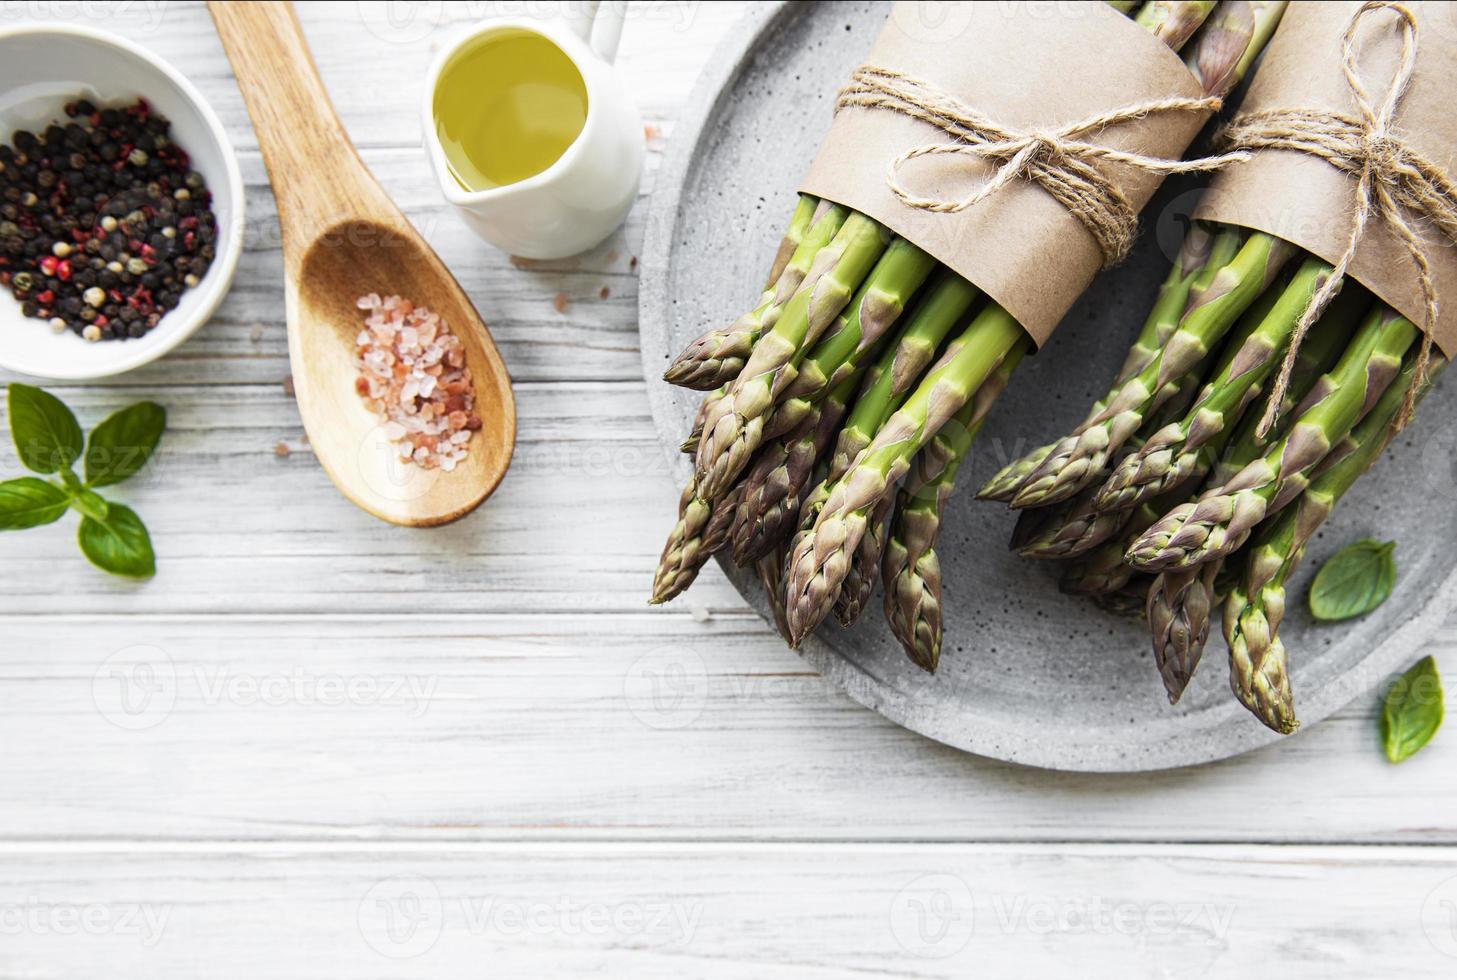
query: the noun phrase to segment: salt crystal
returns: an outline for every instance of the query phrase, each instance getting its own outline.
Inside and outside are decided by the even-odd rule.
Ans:
[[[381,429],[396,446],[400,459],[425,467],[451,471],[465,458],[472,430],[481,426],[480,419],[471,413],[475,403],[461,339],[451,334],[447,323],[437,315],[395,295],[381,299],[376,293],[360,297],[355,305],[368,312],[356,341],[356,362],[360,373],[355,386],[368,407],[385,421]]]

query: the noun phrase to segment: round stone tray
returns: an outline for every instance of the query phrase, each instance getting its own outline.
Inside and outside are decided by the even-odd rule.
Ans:
[[[1100,277],[1041,353],[1023,363],[986,424],[950,503],[939,548],[944,574],[945,635],[940,672],[930,677],[908,663],[883,621],[878,597],[854,629],[827,623],[801,652],[810,663],[853,698],[910,730],[970,752],[1032,766],[1082,771],[1135,771],[1178,767],[1224,758],[1278,741],[1229,694],[1224,640],[1214,634],[1192,685],[1178,706],[1167,704],[1141,620],[1118,618],[1057,590],[1054,564],[1017,559],[1005,549],[1014,516],[1000,506],[974,501],[971,492],[1013,455],[1068,431],[1112,376],[1154,297],[1198,187],[1171,182],[1145,211],[1143,241],[1129,261]],[[700,396],[659,380],[674,353],[709,326],[727,323],[754,301],[794,201],[794,192],[830,119],[833,93],[868,49],[886,14],[886,3],[764,4],[725,39],[671,135],[669,151],[656,177],[642,259],[641,348],[656,427],[681,479],[688,475],[688,461],[677,452]],[[1291,652],[1298,715],[1306,728],[1410,664],[1449,610],[1457,548],[1456,390],[1450,381],[1425,401],[1420,418],[1349,495],[1313,543],[1292,586],[1282,636]],[[1306,613],[1306,592],[1313,570],[1340,546],[1365,536],[1397,540],[1397,592],[1376,613],[1351,623],[1319,626]],[[725,571],[757,611],[769,614],[755,577],[725,561]]]

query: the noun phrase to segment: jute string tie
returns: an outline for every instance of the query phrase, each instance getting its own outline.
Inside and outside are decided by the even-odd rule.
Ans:
[[[1105,129],[1166,112],[1213,113],[1223,104],[1216,96],[1151,100],[1103,112],[1055,128],[1021,131],[999,124],[928,82],[888,68],[864,64],[855,70],[848,85],[840,92],[835,109],[858,108],[893,111],[935,126],[954,140],[911,147],[891,162],[886,179],[888,187],[906,207],[938,213],[955,213],[970,209],[1018,179],[1035,183],[1065,207],[1091,234],[1104,257],[1103,267],[1114,265],[1127,255],[1137,232],[1137,210],[1101,165],[1121,165],[1158,175],[1215,170],[1233,161],[1249,159],[1249,152],[1238,150],[1188,161],[1172,160],[1101,145],[1086,138]],[[962,198],[950,199],[923,196],[904,186],[900,170],[913,159],[937,155],[952,155],[1000,162],[990,179]]]
[[[1415,269],[1423,301],[1422,339],[1413,377],[1395,427],[1404,427],[1414,413],[1415,401],[1427,379],[1439,309],[1426,248],[1413,226],[1413,220],[1425,220],[1436,226],[1448,240],[1457,244],[1457,188],[1441,170],[1410,147],[1394,128],[1394,118],[1415,70],[1418,47],[1417,24],[1411,11],[1399,2],[1369,0],[1354,13],[1343,35],[1343,71],[1358,114],[1307,108],[1277,108],[1238,115],[1226,128],[1221,139],[1231,150],[1288,150],[1312,155],[1357,178],[1351,230],[1333,271],[1313,294],[1296,327],[1258,429],[1263,436],[1276,419],[1300,346],[1309,330],[1341,288],[1346,272],[1373,217],[1384,219],[1403,244]],[[1364,16],[1386,9],[1398,15],[1403,47],[1399,66],[1378,105],[1361,75],[1356,50],[1356,33]]]

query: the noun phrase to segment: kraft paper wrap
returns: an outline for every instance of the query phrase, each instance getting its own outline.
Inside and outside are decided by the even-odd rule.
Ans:
[[[1263,150],[1249,162],[1232,164],[1220,173],[1202,199],[1194,217],[1237,225],[1276,235],[1334,264],[1346,247],[1358,182],[1317,157],[1291,151]],[[1357,112],[1342,69],[1342,36],[1360,1],[1330,0],[1319,3],[1291,3],[1239,110],[1297,107]],[[1450,175],[1457,164],[1457,5],[1445,2],[1405,3],[1418,20],[1417,68],[1395,118],[1395,129],[1406,144]],[[1406,250],[1378,212],[1372,215],[1348,271],[1350,275],[1415,324],[1424,324],[1424,307],[1416,270]],[[1400,58],[1401,40],[1395,15],[1369,14],[1355,36],[1359,72],[1375,104],[1384,97]],[[1457,356],[1457,249],[1434,229],[1412,221],[1424,242],[1440,306],[1434,341],[1447,357]]]
[[[1020,131],[1052,127],[1153,99],[1205,95],[1175,52],[1105,3],[942,3],[905,1],[897,4],[864,63],[901,71],[937,86],[1003,126]],[[1084,226],[1039,186],[1020,180],[960,213],[935,213],[906,207],[887,187],[889,163],[909,147],[948,140],[939,129],[894,112],[851,107],[838,112],[800,189],[865,213],[933,255],[1008,309],[1040,347],[1104,263],[1103,255]],[[1103,145],[1178,160],[1208,117],[1197,112],[1167,112],[1108,129],[1092,137]],[[957,199],[984,183],[996,164],[964,157],[922,157],[901,168],[900,180],[922,195]],[[1118,164],[1105,169],[1135,206],[1142,209],[1162,178]]]

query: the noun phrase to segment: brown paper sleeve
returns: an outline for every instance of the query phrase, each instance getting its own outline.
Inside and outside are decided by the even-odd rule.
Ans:
[[[865,61],[922,79],[953,95],[1000,126],[1017,131],[1054,128],[1103,112],[1154,99],[1203,96],[1202,89],[1175,53],[1134,22],[1103,3],[940,3],[898,2]],[[933,126],[890,111],[850,108],[839,111],[800,188],[806,193],[831,200],[870,215],[973,283],[1014,315],[1040,347],[1104,262],[1097,244],[1082,224],[1041,188],[1018,180],[975,206],[959,213],[936,213],[906,207],[887,187],[890,162],[910,147],[949,140]],[[1107,146],[1178,159],[1207,118],[1203,113],[1167,112],[1105,130],[1094,138]],[[959,199],[992,175],[995,165],[958,155],[915,159],[901,170],[901,181],[922,195]],[[1105,169],[1135,206],[1142,209],[1161,178],[1122,165]]]
[[[1294,151],[1264,150],[1248,163],[1234,164],[1223,170],[1203,197],[1194,217],[1246,227],[1278,236],[1334,264],[1344,251],[1350,234],[1357,182],[1321,159]],[[1357,113],[1342,67],[1342,36],[1352,15],[1361,7],[1359,0],[1329,0],[1319,3],[1291,3],[1239,109],[1312,108]],[[1417,21],[1419,46],[1416,70],[1394,120],[1402,141],[1450,175],[1457,164],[1457,5],[1446,2],[1407,2]],[[1379,214],[1372,214],[1348,273],[1418,326],[1424,323],[1424,306],[1417,273],[1406,248]],[[1400,58],[1401,44],[1396,15],[1376,13],[1365,17],[1355,39],[1362,79],[1376,104],[1385,96]],[[1457,249],[1436,230],[1417,223],[1431,266],[1440,312],[1433,338],[1447,357],[1457,356]]]

